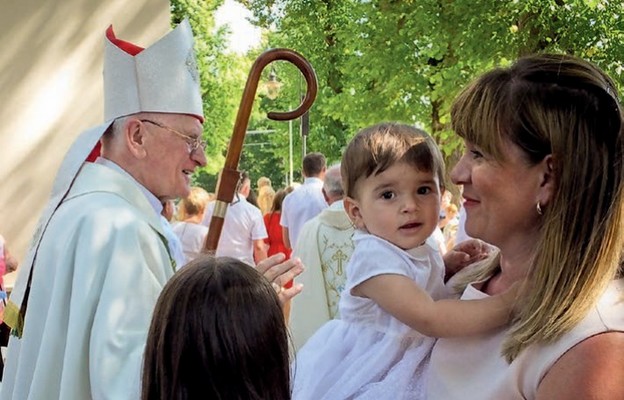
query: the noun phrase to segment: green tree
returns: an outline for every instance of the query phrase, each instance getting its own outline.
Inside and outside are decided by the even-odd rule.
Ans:
[[[198,170],[194,176],[194,183],[203,187],[207,190],[214,192],[217,173],[223,166],[225,154],[232,131],[240,97],[244,86],[246,75],[250,63],[247,57],[226,52],[227,37],[229,33],[225,28],[216,29],[214,15],[215,11],[223,4],[223,0],[171,0],[172,25],[176,25],[185,18],[188,18],[194,33],[197,64],[200,77],[205,119],[204,126],[204,137],[207,142],[206,155],[208,162],[206,167]]]
[[[310,134],[307,139],[307,151],[322,151],[331,162],[338,161],[346,144],[356,131],[367,125],[384,120],[399,120],[420,126],[432,133],[452,164],[460,143],[449,127],[449,108],[458,91],[477,75],[497,65],[505,65],[519,56],[535,52],[565,52],[592,60],[605,69],[622,87],[624,51],[623,3],[604,0],[480,0],[317,0],[240,0],[254,13],[254,23],[268,32],[261,48],[284,47],[295,49],[309,59],[318,74],[319,90],[317,99],[310,112]],[[214,32],[213,13],[222,1],[174,0],[172,6],[175,21],[185,15],[190,15],[202,56],[198,57],[204,94],[211,162],[205,173],[213,174],[220,168],[242,90],[250,65],[263,49],[255,49],[243,58],[224,54],[224,31]],[[292,109],[298,104],[303,87],[299,71],[288,63],[277,62],[271,65],[282,83],[282,89],[277,99],[271,100],[261,90],[248,126],[255,130],[275,130],[269,135],[247,136],[240,166],[255,176],[268,176],[275,182],[283,182],[288,173],[288,123],[266,120],[267,111]],[[302,139],[299,134],[299,121],[293,121],[293,164],[296,178],[300,177]]]
[[[332,102],[343,90],[344,80],[343,72],[341,68],[347,55],[343,53],[343,42],[338,39],[341,26],[349,21],[349,9],[347,2],[318,1],[312,2],[295,1],[291,2],[252,2],[242,2],[250,7],[257,19],[258,25],[267,28],[274,26],[274,30],[268,36],[269,47],[286,47],[296,50],[309,60],[314,67],[318,76],[319,88],[317,99],[309,114],[310,132],[307,138],[306,148],[308,152],[313,151],[323,152],[331,162],[339,160],[342,151],[348,140],[349,128],[339,114],[334,113]],[[283,90],[276,102],[283,108],[290,108],[299,104],[300,95],[305,89],[298,71],[289,65],[279,66],[275,69],[283,84]],[[296,172],[300,172],[302,140],[299,134],[299,121],[295,124],[294,163]],[[305,26],[297,26],[301,21],[305,21]],[[271,8],[272,4],[281,9]],[[277,14],[283,17],[276,18]]]
[[[223,4],[223,0],[171,0],[172,25],[176,25],[184,18],[188,18],[194,31],[197,62],[200,76],[205,118],[204,129],[204,136],[208,144],[206,151],[208,165],[204,168],[198,169],[193,177],[193,184],[201,186],[213,193],[216,189],[218,172],[222,169],[240,101],[250,67],[260,50],[255,50],[246,55],[239,55],[226,52],[228,30],[223,28],[215,29],[214,13]],[[276,186],[285,185],[288,168],[288,164],[283,162],[287,156],[287,124],[275,123],[276,131],[274,135],[247,135],[238,169],[248,171],[253,181],[261,176],[268,176]],[[259,101],[255,102],[248,129],[259,130],[273,129],[266,119],[266,113],[259,111],[260,103],[268,101],[259,87]]]
[[[624,39],[622,25],[623,3],[604,0],[516,0],[512,1],[486,0],[379,0],[375,1],[337,0],[310,1],[302,0],[252,0],[243,2],[254,12],[256,24],[267,28],[274,27],[275,33],[269,36],[270,45],[295,48],[311,60],[319,76],[319,97],[313,109],[312,118],[315,122],[310,140],[319,149],[330,154],[340,149],[360,127],[383,120],[399,120],[419,125],[433,133],[450,160],[460,144],[449,128],[449,107],[457,92],[473,77],[497,65],[504,65],[521,55],[544,51],[574,54],[591,60],[602,66],[621,84]]]

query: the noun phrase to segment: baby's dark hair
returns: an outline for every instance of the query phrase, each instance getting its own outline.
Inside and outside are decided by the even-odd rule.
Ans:
[[[386,122],[365,128],[356,134],[347,147],[343,155],[341,166],[342,179],[345,195],[354,198],[357,194],[356,184],[360,178],[365,178],[382,172],[397,162],[405,162],[421,171],[433,172],[438,177],[441,190],[445,188],[444,177],[444,162],[441,152],[432,137],[422,130],[405,124],[390,122]]]

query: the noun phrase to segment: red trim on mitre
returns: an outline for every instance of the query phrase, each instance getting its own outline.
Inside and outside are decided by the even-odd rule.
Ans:
[[[109,41],[116,46],[130,55],[134,56],[140,53],[140,52],[145,49],[129,42],[119,39],[114,35],[112,24],[106,29],[106,36]]]

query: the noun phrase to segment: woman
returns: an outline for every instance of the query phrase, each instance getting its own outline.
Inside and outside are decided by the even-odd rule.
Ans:
[[[270,283],[257,270],[238,260],[227,257],[200,256],[172,277],[161,292],[154,311],[146,346],[143,373],[142,400],[197,399],[230,399],[235,400],[290,399],[289,355],[287,333],[278,297]]]
[[[623,272],[619,265],[624,239],[622,207],[624,203],[624,138],[621,112],[614,84],[608,76],[588,62],[564,55],[536,55],[521,59],[507,69],[496,69],[479,78],[457,98],[451,112],[453,128],[464,140],[467,150],[450,174],[454,183],[463,185],[464,206],[467,214],[466,233],[499,247],[500,252],[456,279],[468,283],[461,298],[480,298],[504,292],[512,283],[526,279],[525,291],[518,302],[516,318],[510,326],[488,334],[464,338],[439,340],[432,352],[428,399],[560,399],[577,398],[624,399],[624,329]]]
[[[281,252],[285,254],[287,259],[290,258],[291,252],[292,250],[288,248],[284,245],[282,233],[282,228],[280,224],[280,219],[283,201],[286,195],[293,190],[289,188],[281,189],[275,194],[270,211],[264,215],[264,222],[267,230],[268,236],[264,241],[269,247],[266,255],[270,256]]]
[[[271,180],[266,177],[262,177],[258,179],[257,184],[258,191],[257,202],[263,216],[270,212],[273,202],[276,193],[275,192],[271,185]]]
[[[280,220],[283,200],[293,189],[290,187],[278,190],[278,192],[273,196],[273,200],[270,212],[263,216],[268,236],[264,241],[268,247],[267,254],[269,257],[275,254],[282,253],[285,255],[287,260],[291,257],[292,250],[286,247],[283,241],[282,228],[280,224]],[[288,324],[290,315],[291,301],[286,301],[283,306],[285,320]],[[290,288],[294,285],[292,280],[285,283],[284,288]]]
[[[200,187],[192,187],[189,195],[181,200],[180,205],[179,222],[174,223],[172,228],[174,232],[180,240],[185,258],[185,264],[191,261],[200,255],[209,228],[201,223],[204,217],[204,212],[208,203],[215,197]]]

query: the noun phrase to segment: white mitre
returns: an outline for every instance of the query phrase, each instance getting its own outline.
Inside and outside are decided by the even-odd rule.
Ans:
[[[104,74],[105,120],[110,120],[123,116],[140,112],[159,112],[189,114],[195,115],[203,120],[202,103],[199,86],[199,79],[193,47],[193,36],[188,20],[184,20],[171,32],[148,48],[144,49],[115,38],[112,27],[108,27],[105,45]]]
[[[104,63],[104,92],[105,102],[104,123],[80,134],[69,149],[62,162],[54,182],[50,198],[41,216],[25,259],[20,265],[20,271],[5,311],[4,320],[8,325],[15,329],[20,337],[23,326],[23,317],[20,312],[32,272],[33,263],[39,243],[49,221],[66,194],[84,162],[97,145],[102,135],[117,118],[141,112],[156,112],[186,114],[193,115],[203,122],[202,102],[198,75],[193,47],[194,43],[191,29],[188,20],[184,20],[177,27],[151,46],[145,49],[115,37],[111,25],[106,32]]]

